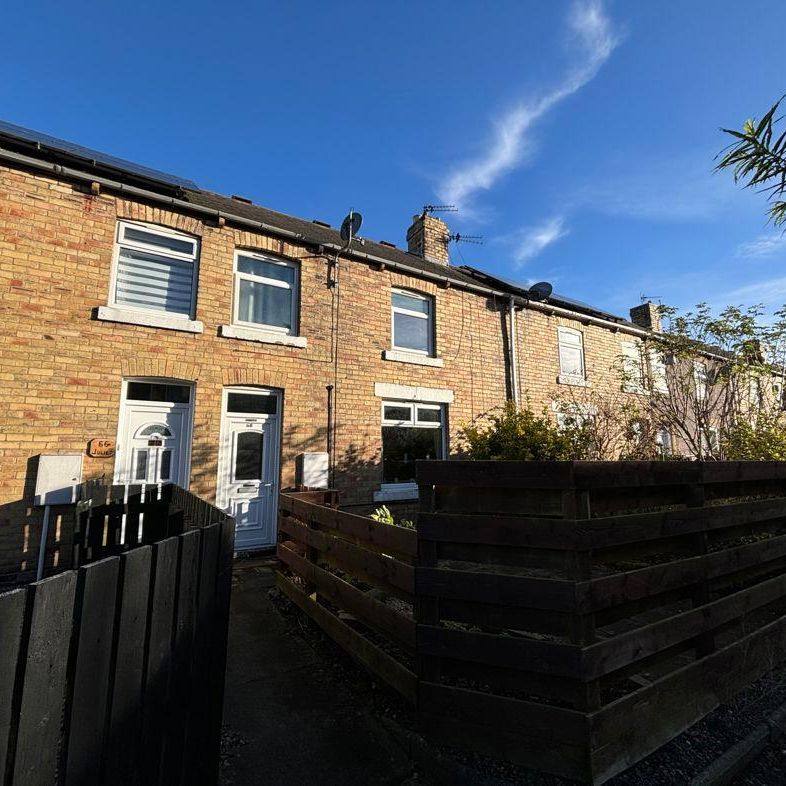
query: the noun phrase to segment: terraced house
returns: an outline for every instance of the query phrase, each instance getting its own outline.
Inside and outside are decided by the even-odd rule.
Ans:
[[[554,295],[543,302],[532,301],[524,290],[478,271],[449,264],[447,225],[426,210],[415,216],[407,232],[407,249],[356,237],[349,246],[329,224],[285,216],[236,196],[219,196],[184,180],[4,123],[0,128],[0,364],[0,574],[25,574],[37,549],[40,510],[31,505],[37,457],[42,454],[81,454],[84,479],[102,477],[124,484],[175,482],[213,501],[238,517],[237,549],[269,548],[275,541],[277,492],[296,483],[332,485],[341,492],[342,504],[364,511],[379,503],[411,505],[416,498],[414,461],[451,455],[459,425],[512,398],[528,396],[535,407],[549,406],[556,390],[596,383],[619,355],[648,338],[655,323],[648,305],[633,312],[637,324]]]

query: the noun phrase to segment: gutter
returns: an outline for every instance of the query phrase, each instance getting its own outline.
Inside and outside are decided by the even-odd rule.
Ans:
[[[97,183],[112,191],[169,206],[176,209],[216,220],[220,219],[306,244],[318,245],[326,250],[338,253],[345,252],[342,245],[330,243],[326,244],[302,234],[273,226],[257,220],[207,207],[145,189],[28,156],[0,147],[0,160],[30,168],[83,183]],[[644,330],[545,303],[532,301],[478,284],[456,281],[447,277],[375,255],[353,249],[346,252],[346,256],[379,265],[423,279],[481,294],[509,300],[511,304],[549,314],[555,314],[577,321],[644,338],[657,338],[657,334]]]

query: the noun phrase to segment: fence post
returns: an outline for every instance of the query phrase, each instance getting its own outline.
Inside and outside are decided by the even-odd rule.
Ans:
[[[426,541],[417,530],[417,555],[415,563],[415,602],[414,606],[416,626],[416,672],[418,679],[418,688],[421,681],[439,683],[441,679],[441,658],[421,655],[418,643],[419,636],[418,631],[421,625],[438,626],[440,619],[439,598],[422,595],[419,590],[417,576],[419,568],[430,568],[437,567],[438,561],[437,543],[433,541]],[[433,485],[419,485],[419,512],[435,512],[435,491]],[[419,689],[418,691],[418,709],[420,710]]]
[[[686,504],[688,508],[703,508],[705,504],[704,463],[701,463],[701,473],[699,482],[690,484],[686,488]],[[715,637],[713,632],[706,632],[695,638],[696,643],[695,654],[697,659],[705,656],[715,651]],[[706,556],[708,552],[708,538],[706,526],[706,518],[702,517],[702,529],[691,538],[693,550],[697,556]],[[692,597],[692,606],[696,608],[709,602],[710,598],[709,582],[706,576],[706,565],[702,580],[696,587]]]
[[[581,522],[589,520],[591,516],[591,502],[589,489],[576,489],[574,475],[571,469],[570,487],[562,491],[562,518],[572,521],[575,536],[573,545],[567,556],[566,571],[569,579],[575,583],[575,604],[579,606],[579,584],[587,581],[591,578],[592,558],[591,550],[586,547],[578,532]],[[571,624],[570,639],[572,643],[582,646],[592,644],[595,639],[595,613],[582,613],[576,610],[572,617]],[[582,685],[580,693],[584,709],[589,711],[600,708],[600,680],[584,681],[582,676]]]

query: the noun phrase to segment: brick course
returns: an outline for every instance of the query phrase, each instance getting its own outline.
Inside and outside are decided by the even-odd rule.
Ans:
[[[267,234],[211,224],[191,216],[8,167],[0,167],[0,325],[3,335],[0,358],[0,574],[31,571],[38,549],[39,511],[30,507],[36,455],[43,453],[85,452],[88,439],[116,437],[123,377],[166,377],[196,384],[190,489],[210,500],[215,499],[222,390],[226,385],[258,385],[283,390],[281,488],[294,483],[294,456],[302,451],[326,449],[326,385],[335,385],[337,485],[346,504],[368,505],[381,480],[381,400],[374,395],[375,382],[451,389],[456,398],[447,411],[452,436],[461,424],[505,401],[507,394],[504,329],[507,298],[494,299],[344,258],[339,262],[339,288],[326,288],[327,262],[302,246]],[[198,236],[201,242],[196,317],[205,324],[201,334],[97,320],[97,308],[108,304],[114,242],[118,218],[170,227]],[[231,323],[234,251],[238,248],[262,250],[300,261],[300,334],[309,340],[306,349],[263,344],[218,336],[219,325]],[[519,383],[536,408],[548,406],[558,386],[557,326],[564,324],[584,330],[588,376],[609,369],[620,350],[621,336],[605,329],[526,309],[518,313]],[[383,360],[383,351],[390,348],[390,287],[403,287],[433,295],[436,305],[436,355],[444,360],[443,369]],[[85,478],[112,477],[115,459],[84,458]],[[58,519],[61,530],[69,523]]]

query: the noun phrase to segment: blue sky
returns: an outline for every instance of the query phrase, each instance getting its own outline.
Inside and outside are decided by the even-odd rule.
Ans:
[[[484,244],[454,247],[451,259],[522,281],[551,280],[559,292],[624,315],[643,293],[683,307],[704,299],[714,304],[786,303],[786,238],[766,224],[764,197],[736,187],[728,173],[713,174],[713,158],[727,142],[719,127],[739,127],[749,116],[760,116],[785,90],[782,49],[786,6],[781,0],[748,0],[743,9],[736,0],[576,0],[522,0],[418,2],[233,2],[39,3],[34,0],[4,8],[5,43],[0,53],[0,118],[191,178],[205,188],[246,197],[283,212],[338,224],[350,206],[364,214],[363,235],[402,244],[411,216],[427,203],[455,202],[461,210],[445,217],[456,232],[484,235]]]

